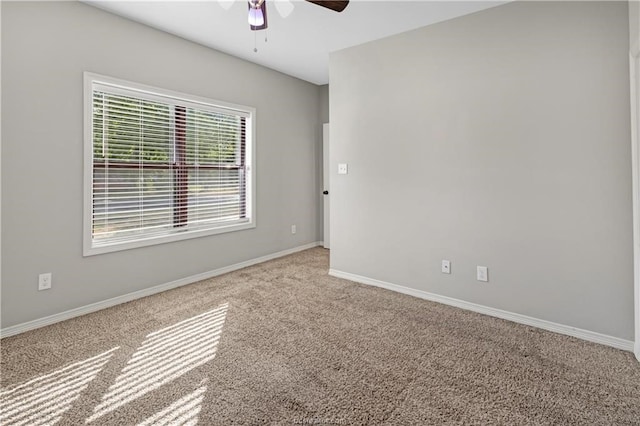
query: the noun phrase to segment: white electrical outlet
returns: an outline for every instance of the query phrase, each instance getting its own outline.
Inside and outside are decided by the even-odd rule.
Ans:
[[[450,261],[448,260],[442,260],[441,267],[441,272],[446,274],[450,274],[451,272],[451,268]]]
[[[338,163],[338,174],[348,174],[348,164],[344,163],[340,163],[339,165]]]
[[[39,274],[38,289],[39,291],[44,290],[50,289],[52,285],[52,274],[50,273]]]
[[[291,232],[292,234],[296,234],[297,230],[297,229],[296,225],[292,225],[291,228]]]
[[[477,279],[478,281],[487,282],[488,280],[488,268],[485,266],[477,266]]]

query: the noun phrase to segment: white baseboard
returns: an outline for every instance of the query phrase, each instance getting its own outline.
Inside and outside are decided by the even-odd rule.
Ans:
[[[214,270],[194,275],[184,278],[112,298],[42,318],[4,328],[0,330],[0,338],[7,337],[49,325],[120,304],[175,288],[190,284],[224,274],[281,257],[311,248],[322,245],[322,242],[314,242],[300,246],[231,265]]]
[[[634,342],[627,340],[594,332],[514,313],[469,302],[453,298],[406,287],[374,279],[333,269],[329,270],[329,275],[360,283],[383,288],[423,299],[440,303],[523,324],[558,333],[632,352],[634,351]],[[640,342],[638,342],[635,349],[636,357],[638,357]]]
[[[637,341],[635,345],[635,351],[634,351],[636,359],[639,361],[640,361],[640,341]]]

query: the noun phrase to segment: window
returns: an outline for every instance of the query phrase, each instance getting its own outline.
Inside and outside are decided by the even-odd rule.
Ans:
[[[252,165],[254,109],[191,96],[85,73],[85,236],[84,255],[90,255],[254,227]]]

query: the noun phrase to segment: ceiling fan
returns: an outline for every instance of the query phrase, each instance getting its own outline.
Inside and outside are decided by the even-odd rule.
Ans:
[[[266,0],[247,0],[248,6],[248,23],[252,31],[265,30],[268,26],[267,17]],[[349,4],[349,0],[304,0],[310,3],[338,12],[342,12]],[[284,18],[290,15],[294,8],[294,6],[291,0],[270,0],[275,6],[280,15]],[[232,4],[235,0],[219,0],[219,3],[226,9],[230,8]]]

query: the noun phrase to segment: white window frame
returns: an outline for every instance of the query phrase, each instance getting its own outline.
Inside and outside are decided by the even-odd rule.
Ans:
[[[166,243],[248,229],[256,228],[256,217],[255,213],[256,199],[255,146],[256,112],[255,108],[159,88],[84,71],[84,187],[83,230],[83,255],[88,256]],[[93,116],[92,107],[94,86],[108,86],[115,91],[119,88],[139,92],[142,98],[151,99],[157,96],[173,98],[182,102],[189,106],[215,111],[215,110],[227,112],[234,111],[247,115],[245,136],[246,192],[245,206],[246,210],[246,221],[207,229],[191,230],[175,230],[159,236],[143,236],[139,239],[107,245],[94,246],[92,236],[93,196]]]

